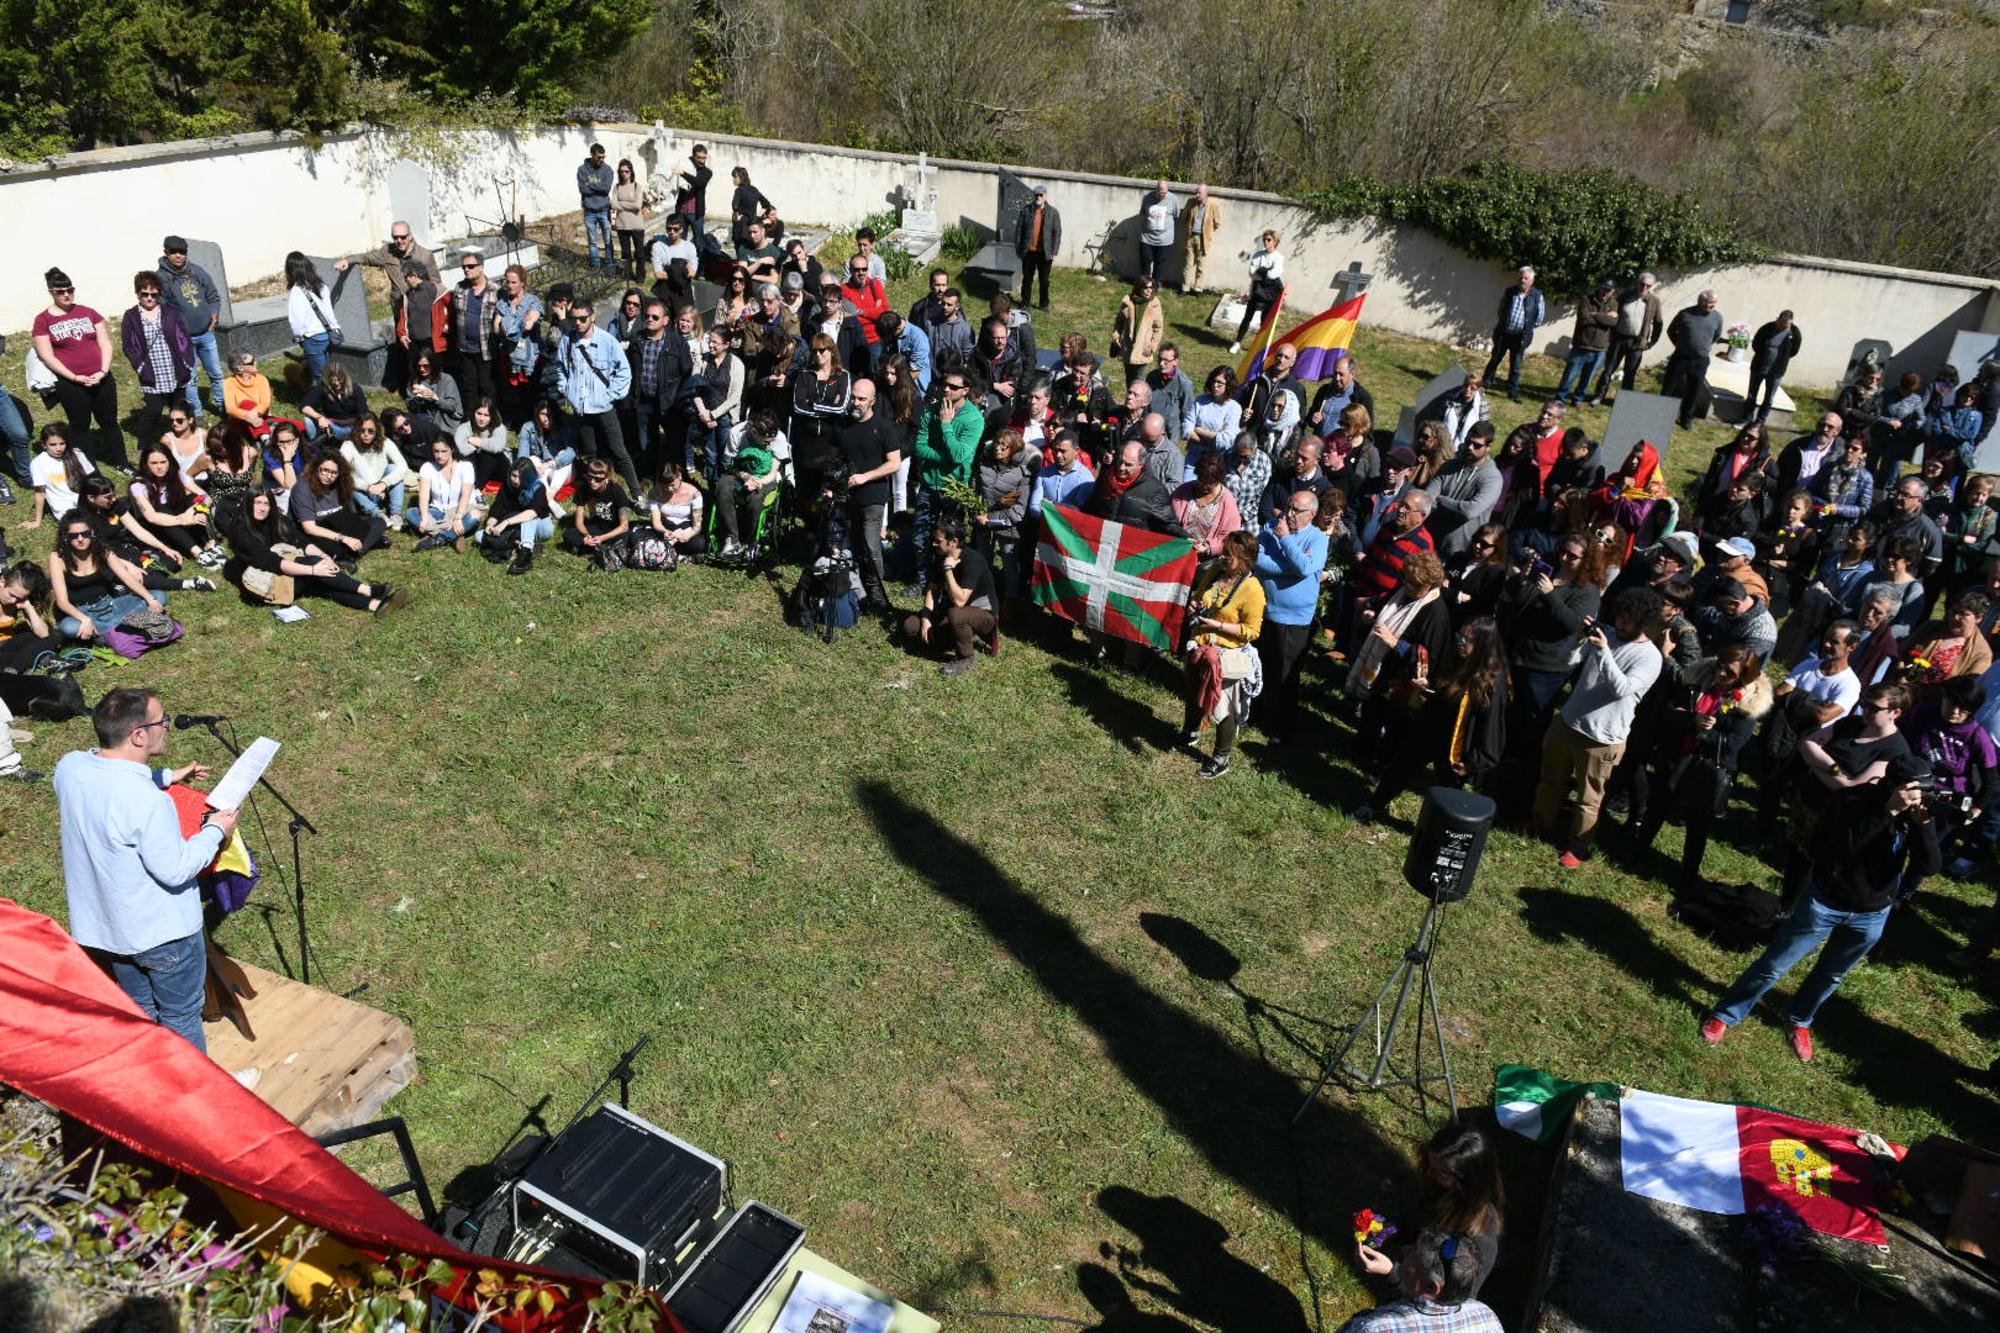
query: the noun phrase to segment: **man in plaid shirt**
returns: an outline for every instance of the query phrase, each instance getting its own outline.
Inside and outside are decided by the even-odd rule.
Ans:
[[[1271,457],[1259,448],[1256,439],[1248,432],[1240,432],[1237,437],[1228,456],[1224,484],[1232,494],[1247,525],[1259,511],[1259,506],[1272,477]]]
[[[1431,1228],[1420,1233],[1393,1264],[1378,1251],[1364,1245],[1359,1247],[1364,1268],[1379,1275],[1393,1273],[1404,1298],[1356,1315],[1341,1327],[1340,1333],[1501,1333],[1502,1326],[1491,1308],[1470,1295],[1478,1278],[1480,1263],[1474,1244],[1464,1235]]]

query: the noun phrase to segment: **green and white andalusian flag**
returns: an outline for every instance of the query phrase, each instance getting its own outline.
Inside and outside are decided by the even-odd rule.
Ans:
[[[1619,1085],[1611,1083],[1579,1083],[1561,1079],[1527,1066],[1508,1063],[1495,1070],[1494,1108],[1497,1121],[1503,1127],[1541,1143],[1552,1143],[1560,1136],[1576,1106],[1586,1093],[1616,1101],[1621,1092]]]
[[[1066,506],[1044,505],[1031,591],[1035,601],[1057,614],[1090,628],[1169,651],[1176,647],[1197,562],[1193,542],[1098,518]]]

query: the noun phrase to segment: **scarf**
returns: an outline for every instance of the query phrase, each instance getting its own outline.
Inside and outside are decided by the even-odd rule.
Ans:
[[[1374,632],[1374,628],[1387,629],[1399,643],[1421,609],[1440,597],[1441,589],[1431,589],[1415,600],[1409,599],[1408,590],[1400,587],[1378,614],[1374,624],[1356,654],[1348,677],[1347,688],[1350,693],[1365,694],[1371,690],[1389,653],[1394,650]]]

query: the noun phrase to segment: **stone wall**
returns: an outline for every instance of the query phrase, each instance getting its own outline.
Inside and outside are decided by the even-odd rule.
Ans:
[[[642,125],[544,127],[413,140],[379,131],[336,136],[313,145],[294,135],[257,135],[76,154],[0,176],[0,228],[18,262],[0,276],[0,325],[23,328],[43,300],[41,270],[58,263],[80,282],[80,300],[112,312],[127,307],[133,269],[153,263],[166,231],[220,242],[235,284],[276,273],[288,249],[333,255],[379,242],[397,211],[428,213],[412,220],[421,236],[434,241],[468,232],[468,218],[494,220],[515,209],[531,219],[575,210],[574,169],[592,140],[605,142],[613,161],[629,155],[645,176],[675,168],[698,139],[712,147],[711,217],[727,212],[729,169],[741,164],[790,221],[847,225],[894,205],[916,181],[913,158],[861,150],[692,133]],[[1836,384],[1860,339],[1880,338],[1893,347],[1892,368],[1933,368],[1960,329],[2000,330],[2000,283],[1802,256],[1717,271],[1661,274],[1670,311],[1713,286],[1729,319],[1761,323],[1785,308],[1795,310],[1805,344],[1788,377],[1802,385]],[[1332,299],[1333,277],[1354,261],[1375,275],[1364,317],[1376,327],[1459,343],[1481,343],[1490,329],[1496,294],[1512,277],[1506,265],[1476,261],[1422,231],[1356,224],[1318,224],[1282,196],[1218,189],[1226,214],[1215,271],[1232,285],[1242,280],[1242,258],[1266,226],[1283,234],[1291,305],[1316,312]],[[1015,173],[1047,184],[1063,218],[1064,262],[1130,273],[1136,259],[1136,215],[1145,181],[1016,166]],[[994,229],[999,166],[941,160],[930,182],[944,226],[962,221]],[[1570,323],[1561,313],[1537,341],[1541,350],[1560,352]]]

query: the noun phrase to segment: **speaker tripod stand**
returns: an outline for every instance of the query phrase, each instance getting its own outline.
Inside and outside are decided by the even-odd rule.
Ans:
[[[1416,937],[1362,1016],[1328,1048],[1317,1081],[1292,1118],[1295,1124],[1313,1104],[1336,1071],[1370,1091],[1409,1086],[1416,1090],[1421,1111],[1428,1115],[1428,1084],[1444,1083],[1446,1115],[1456,1114],[1457,1102],[1432,969],[1448,901],[1432,900]],[[1398,1076],[1392,1066],[1392,1056],[1413,989],[1417,991],[1414,1049],[1409,1074]],[[1428,1017],[1437,1069],[1426,1073],[1425,1032]],[[1372,1064],[1364,1047],[1359,1064],[1353,1060],[1365,1039],[1372,1042]],[[1382,1019],[1385,1007],[1389,1007],[1386,1028]]]

